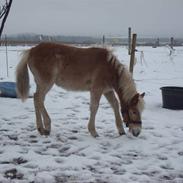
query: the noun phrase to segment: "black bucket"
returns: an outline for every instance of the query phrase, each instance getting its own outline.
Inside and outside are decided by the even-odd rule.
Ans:
[[[160,88],[162,92],[163,108],[174,109],[183,109],[183,87],[178,87],[170,86],[166,86],[168,87],[164,87]]]

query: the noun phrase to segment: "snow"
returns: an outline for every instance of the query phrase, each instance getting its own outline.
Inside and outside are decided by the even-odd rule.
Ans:
[[[46,106],[51,117],[52,121],[52,130],[51,135],[47,137],[39,135],[36,129],[33,100],[30,97],[24,104],[18,99],[0,98],[0,182],[5,183],[13,182],[20,183],[34,182],[37,183],[54,183],[58,182],[71,183],[105,183],[117,183],[126,182],[135,183],[178,182],[183,182],[183,110],[171,110],[162,108],[162,101],[160,87],[165,86],[182,86],[183,82],[183,47],[176,47],[172,55],[169,55],[170,51],[168,47],[150,48],[152,47],[137,47],[138,52],[136,54],[137,62],[134,69],[134,78],[139,92],[146,92],[145,100],[146,106],[143,115],[143,129],[139,137],[132,137],[125,128],[127,133],[124,137],[118,135],[115,125],[113,112],[106,100],[102,98],[97,116],[96,125],[97,130],[100,136],[95,139],[88,132],[87,125],[89,114],[89,93],[76,92],[68,92],[58,87],[54,86],[47,96],[46,101]],[[6,76],[6,61],[5,47],[0,47],[0,77],[1,81],[15,81],[15,68],[20,58],[21,51],[29,47],[15,47],[8,47],[9,77]],[[129,61],[128,50],[124,47],[113,47],[114,52],[122,62],[128,65]],[[35,85],[31,76],[31,92],[34,93]]]

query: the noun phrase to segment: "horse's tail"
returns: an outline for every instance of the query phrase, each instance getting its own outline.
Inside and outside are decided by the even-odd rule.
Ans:
[[[22,99],[22,101],[26,100],[28,98],[29,92],[29,77],[27,64],[29,57],[29,50],[27,50],[22,53],[22,57],[21,60],[17,66],[16,71],[16,88],[17,96]]]

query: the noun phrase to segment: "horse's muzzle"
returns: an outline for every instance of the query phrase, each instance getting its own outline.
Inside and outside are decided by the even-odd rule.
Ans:
[[[133,136],[137,137],[140,133],[141,131],[141,129],[139,128],[134,128],[136,129],[132,129],[132,132]]]
[[[136,122],[132,122],[128,123],[130,132],[134,135],[133,136],[137,137],[137,135],[138,137],[141,131],[141,127],[142,123],[141,121],[134,121]]]

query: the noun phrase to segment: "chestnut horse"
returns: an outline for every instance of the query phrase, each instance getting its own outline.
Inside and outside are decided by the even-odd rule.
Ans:
[[[125,134],[120,113],[120,108],[124,121],[129,127],[129,131],[135,136],[139,136],[141,129],[141,113],[143,109],[143,99],[144,93],[142,94],[137,93],[135,84],[129,72],[108,49],[100,48],[80,48],[54,43],[40,43],[40,44],[30,49],[23,52],[23,55],[21,60],[17,67],[16,74],[17,94],[23,101],[28,97],[29,87],[29,81],[28,66],[34,77],[36,85],[36,91],[34,95],[34,100],[37,128],[41,135],[49,135],[51,130],[51,120],[44,105],[45,96],[52,87],[55,84],[67,90],[78,91],[90,91],[90,116],[88,125],[88,129],[93,137],[99,136],[98,135],[95,128],[95,117],[99,106],[99,102],[102,95],[103,94],[111,105],[114,111],[116,124],[119,134],[121,135]],[[120,102],[119,106],[118,98]]]

